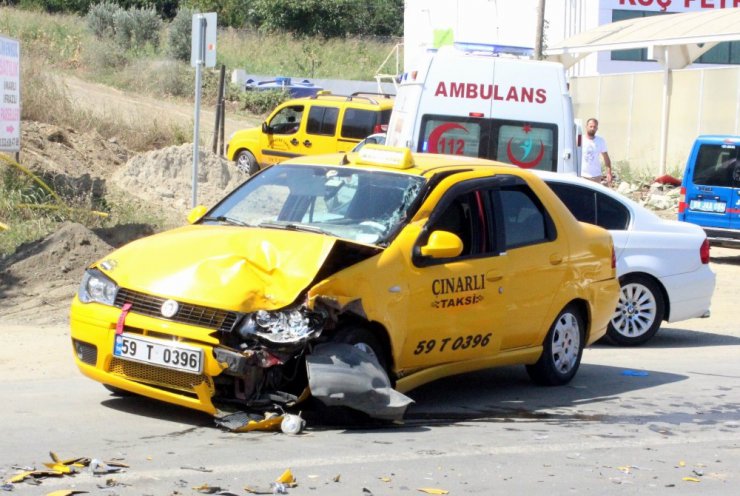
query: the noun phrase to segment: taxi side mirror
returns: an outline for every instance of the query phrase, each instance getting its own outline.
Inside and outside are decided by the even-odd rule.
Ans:
[[[428,243],[420,249],[422,256],[427,256],[433,258],[449,258],[459,256],[463,250],[463,242],[458,236],[453,233],[445,231],[434,231],[429,237]]]
[[[272,134],[273,131],[271,127],[266,124],[268,123],[264,122],[263,121],[261,128],[263,134]]]
[[[187,216],[187,220],[189,224],[193,224],[202,218],[208,210],[206,206],[202,205],[198,205],[192,209]]]

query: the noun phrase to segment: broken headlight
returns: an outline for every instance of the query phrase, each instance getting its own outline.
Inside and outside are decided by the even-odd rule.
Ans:
[[[118,285],[97,269],[88,269],[84,274],[78,292],[78,297],[81,302],[86,303],[96,302],[113,306],[118,289]]]
[[[300,342],[312,337],[317,337],[322,331],[325,319],[323,314],[310,311],[304,307],[274,311],[260,310],[245,317],[238,330],[239,335],[245,339],[255,336],[277,344]]]

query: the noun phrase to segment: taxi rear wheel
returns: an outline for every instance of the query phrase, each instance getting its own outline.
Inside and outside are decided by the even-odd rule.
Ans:
[[[255,157],[252,153],[246,150],[243,150],[238,153],[235,161],[236,163],[236,167],[240,170],[251,175],[259,171],[259,166]]]
[[[661,325],[665,306],[662,292],[654,281],[646,277],[638,275],[627,276],[620,280],[621,290],[617,307],[607,329],[606,341],[614,345],[629,346],[641,345],[653,337]]]
[[[579,367],[585,343],[585,325],[581,313],[575,305],[569,305],[560,313],[553,323],[543,343],[543,351],[538,361],[534,364],[526,366],[527,371],[533,382],[542,385],[552,386],[566,384],[574,377]]]

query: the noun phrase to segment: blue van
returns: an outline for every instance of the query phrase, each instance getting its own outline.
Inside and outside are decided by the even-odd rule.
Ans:
[[[714,135],[706,135],[697,137],[689,156],[682,183],[678,220],[697,224],[704,229],[711,244],[736,248],[740,248],[740,136]]]

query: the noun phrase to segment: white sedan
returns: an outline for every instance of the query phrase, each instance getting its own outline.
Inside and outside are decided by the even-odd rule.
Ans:
[[[612,234],[617,260],[617,273],[621,286],[621,296],[605,337],[612,344],[630,346],[641,345],[653,337],[663,321],[674,322],[697,317],[708,317],[716,276],[709,266],[709,244],[704,231],[696,225],[661,218],[635,202],[616,192],[592,181],[566,174],[540,173],[542,177],[555,192],[578,220],[602,226]]]

